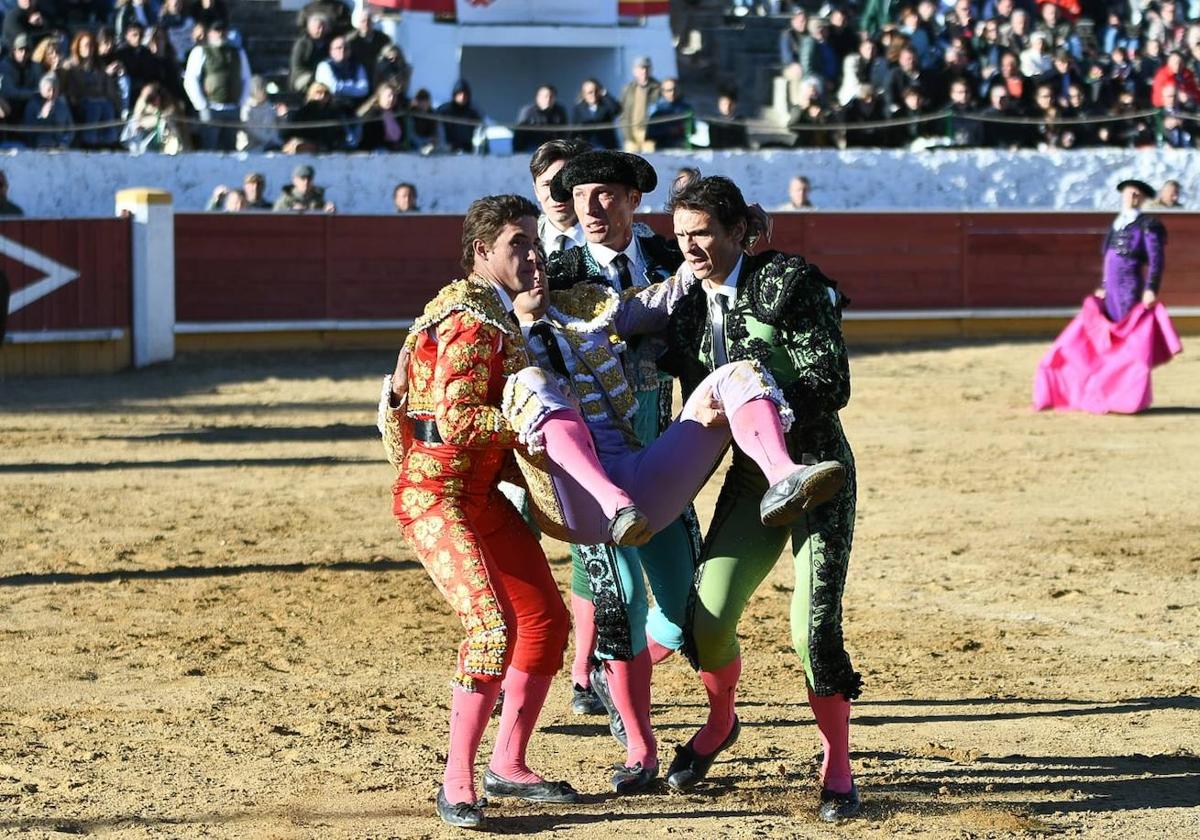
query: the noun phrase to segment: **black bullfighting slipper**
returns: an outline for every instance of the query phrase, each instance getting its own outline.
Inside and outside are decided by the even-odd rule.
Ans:
[[[825,789],[822,790],[818,814],[819,819],[828,823],[835,823],[855,817],[861,812],[861,801],[856,784],[852,784],[850,791],[843,793],[839,793]]]
[[[709,755],[701,755],[693,749],[694,735],[685,746],[676,746],[676,755],[668,770],[667,782],[672,789],[683,791],[690,789],[705,778],[717,756],[737,742],[740,732],[740,723],[736,715],[732,727],[726,739]]]
[[[613,790],[619,794],[627,794],[639,792],[649,787],[658,774],[658,767],[646,768],[639,762],[631,767],[623,765],[614,765],[615,772],[612,778]]]
[[[761,522],[766,526],[773,527],[787,525],[806,512],[828,501],[846,485],[847,473],[845,466],[836,461],[824,461],[814,465],[802,467],[783,479],[770,486],[764,495],[760,505]]]
[[[593,691],[604,707],[609,716],[609,728],[612,735],[623,748],[627,748],[627,736],[625,726],[612,698],[603,664],[599,664],[590,674],[590,681]]]
[[[627,506],[618,510],[609,523],[609,531],[611,540],[615,545],[633,547],[644,545],[653,537],[649,522],[645,515],[636,506]]]
[[[577,715],[600,715],[607,714],[607,709],[591,687],[584,688],[575,683],[573,687],[571,706],[572,712]]]
[[[487,796],[516,798],[532,802],[555,803],[573,803],[578,801],[579,795],[570,784],[564,781],[557,782],[545,780],[532,783],[520,783],[507,780],[487,769],[484,774],[483,781],[484,790]]]
[[[440,787],[438,792],[437,799],[437,813],[442,820],[449,825],[462,828],[475,829],[480,829],[485,826],[486,820],[480,803],[449,803],[446,797],[444,787]]]

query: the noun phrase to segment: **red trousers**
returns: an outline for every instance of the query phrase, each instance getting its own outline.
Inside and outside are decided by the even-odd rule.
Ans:
[[[540,544],[508,500],[497,490],[498,474],[507,451],[492,449],[473,450],[456,447],[416,443],[406,456],[394,488],[394,511],[405,537],[432,580],[461,621],[467,635],[459,650],[456,683],[471,691],[477,681],[499,681],[510,664],[529,674],[552,676],[561,668],[570,626],[568,615]]]

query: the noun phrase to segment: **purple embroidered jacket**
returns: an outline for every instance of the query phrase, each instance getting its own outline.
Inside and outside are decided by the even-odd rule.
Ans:
[[[1167,237],[1165,228],[1157,217],[1141,214],[1130,224],[1118,230],[1110,229],[1104,243],[1103,286],[1105,290],[1104,306],[1107,317],[1114,322],[1120,321],[1139,300],[1146,289],[1158,292],[1164,265],[1164,249]]]

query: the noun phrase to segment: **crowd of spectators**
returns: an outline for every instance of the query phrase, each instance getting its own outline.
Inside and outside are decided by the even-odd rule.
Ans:
[[[237,32],[230,29],[226,0],[14,0],[0,0],[0,145],[145,151],[218,150],[476,152],[486,149],[484,126],[490,120],[513,125],[513,150],[524,153],[553,137],[581,137],[597,147],[644,151],[693,147],[697,115],[678,78],[655,79],[649,59],[637,59],[630,78],[614,97],[598,78],[584,79],[570,104],[547,82],[516,115],[485,115],[466,80],[458,81],[449,100],[436,105],[427,89],[410,91],[411,66],[367,10],[354,11],[341,0],[313,0],[300,11],[286,79],[279,88],[255,73]],[[1062,148],[1096,146],[1193,148],[1200,136],[1200,0],[828,0],[811,0],[793,9],[792,0],[738,1],[733,11],[789,14],[778,48],[796,146]],[[709,148],[747,148],[750,138],[734,90],[721,90],[714,115],[704,115]]]
[[[797,7],[780,41],[780,59],[787,84],[791,127],[797,146],[906,147],[937,145],[1003,148],[1073,148],[1097,146],[1193,148],[1200,134],[1197,113],[1200,103],[1200,2],[1178,0],[1022,0],[864,0],[858,5],[827,5],[814,12]]]

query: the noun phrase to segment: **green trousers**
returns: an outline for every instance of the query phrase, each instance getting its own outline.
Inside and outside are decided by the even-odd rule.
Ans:
[[[752,460],[735,448],[732,464],[720,492],[713,519],[703,547],[689,629],[701,670],[718,670],[740,654],[736,626],[750,598],[775,565],[786,545],[791,544],[795,581],[790,612],[792,646],[802,660],[808,682],[816,694],[826,696],[842,692],[849,700],[859,694],[861,679],[852,666],[843,644],[841,599],[847,571],[854,524],[855,484],[852,454],[847,444],[837,456],[849,469],[849,482],[838,496],[786,527],[770,528],[761,525],[759,506],[768,482]]]

